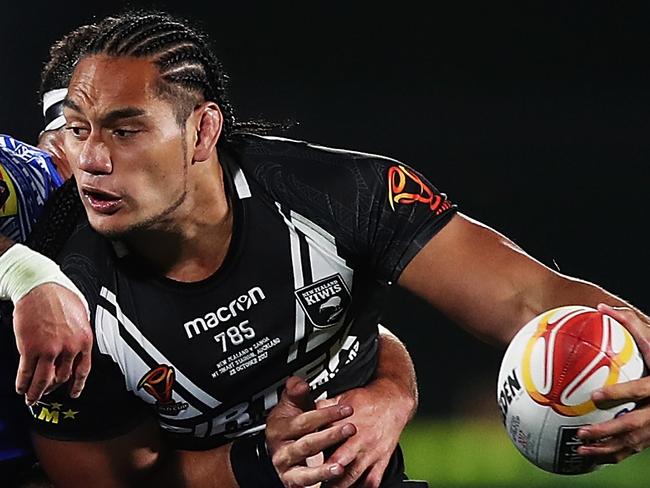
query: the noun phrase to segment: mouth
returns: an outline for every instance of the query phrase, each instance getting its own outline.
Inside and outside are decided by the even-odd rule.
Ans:
[[[83,186],[82,191],[83,196],[89,204],[93,210],[99,213],[110,215],[116,212],[122,204],[122,197],[114,194],[97,189]]]

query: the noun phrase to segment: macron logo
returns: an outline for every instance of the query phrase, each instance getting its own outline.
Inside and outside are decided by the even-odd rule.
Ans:
[[[256,286],[252,288],[246,293],[233,300],[226,306],[222,306],[213,311],[184,323],[184,326],[188,339],[192,338],[219,325],[227,322],[233,318],[237,317],[239,313],[246,311],[266,298],[264,293],[261,288]]]

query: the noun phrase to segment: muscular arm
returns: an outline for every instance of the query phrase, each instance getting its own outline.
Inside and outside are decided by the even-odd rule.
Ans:
[[[620,321],[633,335],[644,357],[646,364],[650,364],[650,319],[638,310],[594,284],[557,273],[530,257],[504,236],[462,215],[456,215],[450,223],[417,254],[401,275],[399,284],[419,295],[475,334],[497,342],[508,342],[519,329],[535,315],[558,306],[574,304],[592,306]],[[599,407],[608,408],[617,403],[637,402],[637,407],[633,412],[609,421],[582,428],[578,435],[584,440],[598,443],[580,447],[580,454],[599,457],[601,462],[617,462],[650,446],[650,377],[645,377],[638,380],[604,387],[592,393],[592,399]]]
[[[620,299],[593,284],[555,272],[527,254],[506,237],[487,227],[459,213],[418,253],[405,269],[397,283],[420,296],[458,323],[477,335],[487,340],[504,343],[510,340],[518,329],[539,313],[558,306],[576,304],[595,306],[602,302],[617,306],[630,306]]]
[[[82,389],[90,368],[90,351],[92,344],[92,335],[85,305],[71,287],[75,287],[70,281],[66,287],[51,281],[53,276],[49,274],[47,281],[43,280],[26,293],[18,298],[4,291],[14,300],[13,321],[17,349],[21,356],[16,379],[16,392],[26,395],[26,401],[31,404],[39,399],[44,392],[49,391],[65,382],[74,374],[74,380],[70,385],[70,392],[73,397],[78,396]],[[22,251],[20,262],[6,254],[16,243],[0,234],[0,258],[5,257],[0,268],[0,278],[3,290],[16,289],[8,283],[34,282],[45,264],[51,264],[61,278],[66,278],[47,258],[23,247],[12,249],[12,255],[19,256],[14,251]]]

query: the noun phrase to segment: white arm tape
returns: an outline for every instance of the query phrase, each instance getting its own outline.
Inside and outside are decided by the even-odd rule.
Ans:
[[[89,309],[86,299],[75,285],[61,270],[57,263],[22,244],[15,244],[0,256],[0,300],[10,300],[15,304],[25,295],[37,286],[47,283],[55,283],[68,289],[77,295],[83,303],[89,318]]]

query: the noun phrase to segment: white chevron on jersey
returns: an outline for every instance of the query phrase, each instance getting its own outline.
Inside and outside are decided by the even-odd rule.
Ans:
[[[312,277],[314,282],[336,274],[340,274],[349,290],[352,288],[354,271],[346,265],[345,260],[339,256],[334,236],[318,225],[295,211],[291,210],[289,220],[283,215],[293,237],[297,230],[304,234],[310,250],[317,247],[321,252],[309,252],[309,259]],[[314,330],[307,341],[306,352],[310,351],[327,341],[339,331],[344,322],[344,317],[342,317],[340,324],[326,329]],[[296,257],[294,256],[292,239],[292,260],[302,263],[299,248]],[[296,289],[301,288],[305,283],[296,284]],[[279,204],[275,204],[280,208]]]
[[[279,212],[283,217],[284,221],[288,224],[289,235],[294,284],[294,289],[298,289],[304,286],[304,281],[299,238],[293,226],[283,213],[280,204],[275,202]],[[301,307],[296,304],[295,311],[295,328],[294,341],[290,348],[287,360],[287,364],[293,362],[297,357],[299,341],[305,336],[305,314]]]
[[[116,313],[116,320],[123,326],[125,331],[146,350],[153,360],[159,364],[165,364],[173,366],[173,363],[170,361],[142,334],[131,320],[123,314],[121,308],[117,302],[115,294],[103,286],[100,295],[108,300],[115,307]],[[205,392],[174,366],[177,383],[184,388],[198,400],[210,408],[215,408],[222,403]],[[115,355],[109,353],[116,362],[120,360],[120,353],[115,350]],[[136,379],[129,378],[129,381],[136,381],[132,384],[136,384],[141,376]],[[182,412],[175,418],[186,417]],[[121,339],[123,345],[129,349],[123,339]],[[130,389],[135,390],[131,384]]]
[[[234,172],[233,179],[235,186],[239,199],[244,199],[249,198],[252,196],[249,185],[243,172],[240,167],[236,167]]]
[[[137,391],[137,385],[140,379],[151,370],[150,366],[133,350],[119,333],[119,320],[112,313],[98,304],[95,319],[96,342],[101,353],[109,356],[120,368],[124,377],[127,390],[132,391],[146,402],[151,404],[155,403],[154,398],[142,391]],[[203,413],[184,398],[178,392],[173,391],[174,401],[186,403],[190,406],[175,418],[189,418],[197,416]],[[162,411],[158,413],[165,415]],[[188,432],[193,431],[189,428]]]

